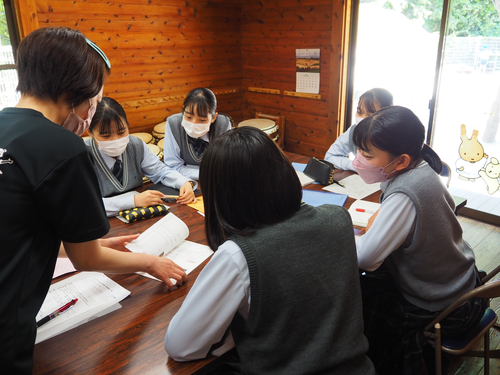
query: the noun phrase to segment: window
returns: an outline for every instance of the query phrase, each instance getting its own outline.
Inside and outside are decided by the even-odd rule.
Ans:
[[[500,0],[355,0],[359,10],[355,22],[357,35],[352,92],[352,119],[354,119],[359,96],[365,91],[374,87],[387,88],[394,96],[394,104],[410,108],[428,129],[427,140],[444,162],[450,166],[451,174],[450,193],[468,200],[466,208],[500,218],[500,134],[498,130],[500,122]]]
[[[19,41],[17,29],[15,22],[16,18],[12,2],[11,0],[0,1],[0,109],[10,106],[15,106],[19,99],[19,95],[16,91],[18,80],[15,62],[15,54]]]

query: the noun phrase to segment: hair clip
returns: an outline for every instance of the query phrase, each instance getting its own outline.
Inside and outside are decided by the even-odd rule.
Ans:
[[[109,60],[102,50],[94,43],[90,40],[87,38],[85,38],[88,45],[92,47],[103,59],[105,61],[106,65],[109,69],[111,69],[111,65]]]

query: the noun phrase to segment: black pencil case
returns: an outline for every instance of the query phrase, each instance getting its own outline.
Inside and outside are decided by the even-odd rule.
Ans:
[[[334,176],[335,168],[333,164],[327,161],[319,159],[312,157],[309,161],[305,169],[304,170],[304,174],[318,182],[323,185],[328,185],[333,184],[334,180]]]

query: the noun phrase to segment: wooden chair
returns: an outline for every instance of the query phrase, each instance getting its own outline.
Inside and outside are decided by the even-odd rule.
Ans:
[[[463,295],[442,312],[430,323],[425,327],[424,334],[428,342],[434,346],[435,350],[435,367],[436,375],[441,375],[442,371],[441,358],[442,352],[453,355],[461,355],[479,357],[484,357],[484,374],[489,375],[489,358],[500,358],[500,350],[489,351],[489,334],[490,328],[497,322],[497,316],[494,310],[489,307],[489,298],[500,297],[500,280],[496,280],[488,284],[482,285]],[[479,323],[462,334],[458,337],[448,338],[442,338],[440,322],[444,319],[458,307],[471,298],[484,298],[488,300],[488,307]],[[484,339],[484,351],[469,351],[482,336]],[[484,283],[489,280],[500,270],[500,266],[481,280]]]
[[[256,112],[255,118],[260,119],[269,119],[275,121],[278,126],[278,137],[277,142],[276,142],[281,149],[284,149],[285,145],[284,141],[285,139],[285,117],[283,116],[277,116],[273,115],[265,114],[261,112]]]

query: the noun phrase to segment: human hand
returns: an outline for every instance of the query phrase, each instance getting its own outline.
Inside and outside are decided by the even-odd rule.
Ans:
[[[369,219],[366,227],[366,231],[368,231],[372,225],[376,218],[379,212],[379,210],[377,210]]]
[[[147,190],[135,196],[134,197],[134,203],[135,207],[146,207],[156,205],[160,205],[164,203],[161,199],[164,195],[162,192],[153,190]]]
[[[132,235],[123,236],[104,238],[100,238],[99,242],[102,247],[107,247],[120,251],[130,251],[125,246],[132,241],[138,238],[140,234],[134,234]]]
[[[191,182],[187,181],[189,182],[187,182],[181,186],[180,191],[179,197],[177,200],[177,202],[182,204],[195,203],[196,199],[192,188]]]
[[[184,270],[170,259],[162,257],[158,257],[151,255],[155,259],[152,259],[151,269],[147,271],[151,275],[161,280],[167,285],[168,289],[172,289],[174,285],[170,279],[172,278],[176,280],[176,286],[180,285],[187,281],[187,276]]]

